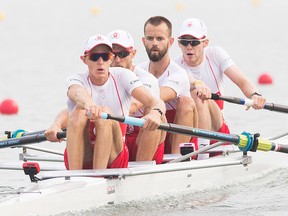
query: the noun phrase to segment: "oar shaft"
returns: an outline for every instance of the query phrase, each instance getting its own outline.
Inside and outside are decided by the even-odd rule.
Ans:
[[[249,133],[244,132],[240,135],[227,134],[211,131],[194,128],[186,126],[179,125],[168,123],[162,123],[158,128],[158,129],[173,133],[179,133],[184,134],[189,136],[193,136],[205,138],[222,141],[233,143],[238,146],[240,150],[245,152],[250,151],[254,151],[258,150],[265,151],[276,151],[284,153],[288,153],[288,147],[278,144],[273,143],[268,140],[260,138],[257,135],[256,137]],[[114,116],[106,113],[102,113],[101,118],[115,120],[123,123],[143,127],[145,120],[140,118],[136,118],[127,116]]]
[[[13,147],[19,145],[29,144],[42,142],[47,140],[44,134],[35,134],[33,135],[29,135],[18,138],[13,138],[5,140],[1,140],[0,143],[0,148],[11,147]],[[63,132],[58,132],[57,134],[57,138],[59,139],[64,138],[66,137],[66,133],[65,131]]]
[[[272,143],[272,146],[271,151],[275,151],[284,153],[288,153],[288,146],[274,143]]]
[[[275,111],[284,113],[288,113],[288,106],[278,104],[270,103],[266,103],[264,107],[264,109],[270,110],[271,111]]]
[[[270,140],[262,138],[259,137],[258,139],[258,143],[257,150],[266,151],[273,151],[285,153],[288,153],[288,145],[284,145],[273,142],[270,141]]]
[[[183,135],[195,136],[203,138],[228,142],[236,144],[239,142],[239,137],[238,135],[228,134],[211,131],[201,129],[185,126],[169,123],[165,123],[167,124],[161,124],[158,128],[158,129],[168,131],[166,132],[185,134]]]
[[[179,125],[168,123],[162,123],[158,128],[158,129],[173,133],[180,133],[185,135],[194,136],[211,139],[215,139],[216,140],[229,142],[237,144],[239,141],[239,136],[237,135],[227,134],[211,131],[194,128],[186,126]],[[127,116],[114,116],[109,114],[103,113],[102,114],[101,118],[106,119],[110,119],[118,121],[123,123],[142,127],[144,124],[145,120],[140,118],[136,118]]]
[[[242,105],[251,106],[253,105],[253,101],[250,99],[239,98],[226,96],[222,96],[217,94],[212,94],[211,99],[216,100],[222,100],[228,102]],[[267,103],[264,105],[264,109],[272,111],[275,111],[284,113],[288,113],[288,106],[276,104],[274,103]]]

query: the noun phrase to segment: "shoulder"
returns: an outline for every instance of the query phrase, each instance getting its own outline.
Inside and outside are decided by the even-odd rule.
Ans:
[[[173,60],[177,65],[181,65],[183,62],[183,56],[181,55],[178,56],[173,59]]]
[[[78,80],[82,80],[87,78],[88,76],[88,72],[78,72],[80,73],[76,73],[68,75],[67,80],[67,81]]]
[[[209,56],[217,56],[228,55],[226,51],[220,46],[214,45],[216,46],[211,46],[206,48],[205,50],[205,54]]]
[[[143,77],[147,77],[148,78],[157,80],[155,76],[150,73],[146,70],[145,70],[142,68],[138,66],[136,66],[134,70],[134,73],[139,76],[139,78]]]
[[[139,67],[147,71],[148,71],[149,64],[148,60],[147,62],[144,62],[137,65]]]
[[[70,85],[76,84],[84,86],[88,85],[88,72],[81,72],[83,73],[78,73],[72,74],[67,77],[66,82],[67,87],[72,86]]]
[[[130,70],[125,68],[119,67],[111,67],[110,66],[109,71],[112,75],[119,76],[134,76],[134,73]]]
[[[186,74],[185,68],[184,70],[182,67],[172,60],[171,60],[169,65],[168,67],[169,71],[173,72]]]

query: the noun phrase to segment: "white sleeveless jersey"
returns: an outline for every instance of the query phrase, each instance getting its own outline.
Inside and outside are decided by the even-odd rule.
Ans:
[[[218,46],[211,47],[206,47],[204,50],[204,60],[200,65],[195,67],[191,67],[186,64],[183,59],[183,55],[176,57],[174,60],[178,65],[185,69],[188,74],[191,73],[194,77],[196,79],[202,80],[211,90],[212,93],[216,93],[219,92],[223,95],[224,85],[224,71],[229,67],[236,64],[234,62],[227,53],[224,49]]]
[[[188,76],[185,70],[177,65],[176,63],[171,60],[170,63],[163,74],[158,78],[158,83],[160,87],[162,86],[166,86],[171,88],[176,92],[177,96],[177,98],[172,101],[166,102],[166,108],[167,110],[171,110],[176,108],[177,102],[178,97],[182,96],[186,96],[191,97],[190,92],[190,84]],[[140,65],[144,70],[148,71],[149,67],[149,62],[145,62]]]
[[[72,84],[77,84],[83,86],[87,88],[95,103],[99,106],[105,106],[110,108],[114,115],[129,115],[130,105],[132,96],[131,95],[132,91],[136,88],[143,85],[140,81],[138,77],[130,70],[118,67],[109,68],[109,77],[106,83],[101,86],[97,86],[92,83],[88,75],[88,72],[80,73],[67,77],[67,90]],[[68,98],[68,107],[69,113],[77,105]]]

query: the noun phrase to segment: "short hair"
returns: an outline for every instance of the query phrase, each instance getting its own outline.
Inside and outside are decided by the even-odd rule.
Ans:
[[[170,38],[172,35],[172,25],[170,21],[166,18],[162,16],[153,16],[155,17],[151,17],[145,22],[144,27],[144,35],[145,33],[145,29],[147,25],[147,24],[151,24],[152,25],[157,26],[163,23],[165,23],[168,28],[169,31],[168,34]]]

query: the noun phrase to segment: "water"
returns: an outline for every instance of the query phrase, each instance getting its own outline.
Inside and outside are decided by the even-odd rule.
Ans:
[[[65,107],[66,94],[65,89],[65,80],[68,75],[85,69],[79,58],[82,52],[84,42],[87,38],[96,33],[105,34],[112,30],[119,28],[128,30],[134,38],[138,52],[134,62],[141,62],[147,59],[141,40],[143,33],[143,24],[150,16],[162,15],[171,20],[174,27],[172,35],[177,36],[179,26],[183,20],[189,17],[199,17],[207,23],[210,45],[220,45],[225,48],[234,60],[251,80],[257,84],[257,79],[261,72],[268,72],[273,78],[274,84],[267,86],[257,86],[270,102],[287,105],[287,93],[288,87],[286,83],[288,67],[286,62],[288,45],[287,39],[288,35],[286,28],[288,21],[286,10],[288,2],[284,0],[273,1],[263,0],[204,0],[200,1],[190,0],[156,0],[137,1],[129,0],[116,1],[108,0],[104,1],[56,0],[45,1],[33,0],[0,0],[0,101],[6,98],[13,98],[18,104],[20,109],[18,115],[8,116],[0,115],[0,136],[7,130],[23,129],[32,131],[46,129],[51,123],[58,112]],[[280,170],[272,173],[260,179],[248,183],[213,189],[196,194],[184,194],[180,196],[164,198],[155,202],[133,203],[86,211],[84,215],[172,215],[287,215],[288,210],[286,206],[288,199],[287,170]],[[288,120],[287,115],[264,110],[258,111],[250,110],[246,112],[244,107],[226,103],[225,113],[227,121],[232,127],[232,133],[240,133],[245,130],[252,133],[258,132],[265,137],[270,137],[287,131]],[[16,190],[25,185],[30,181],[21,171],[0,170],[0,192]],[[9,149],[0,150],[0,163],[17,163],[20,149]],[[242,93],[227,80],[226,96],[242,97]],[[64,144],[44,142],[36,145],[62,151]],[[179,55],[180,51],[175,43],[171,50],[171,56]]]

